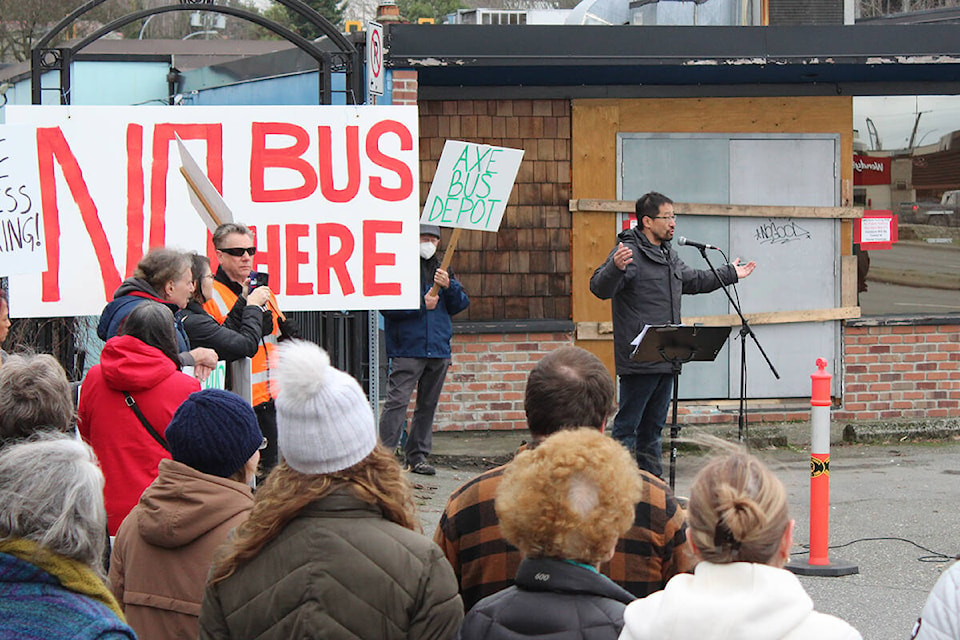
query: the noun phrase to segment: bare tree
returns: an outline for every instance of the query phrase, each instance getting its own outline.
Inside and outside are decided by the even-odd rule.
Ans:
[[[34,43],[42,37],[51,26],[82,4],[83,0],[61,0],[57,3],[46,0],[0,0],[0,54],[5,62],[21,62],[29,60]]]

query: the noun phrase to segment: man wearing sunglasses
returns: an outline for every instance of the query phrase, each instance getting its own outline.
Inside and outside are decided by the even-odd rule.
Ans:
[[[681,320],[680,303],[682,294],[706,293],[719,288],[722,284],[710,270],[696,270],[686,265],[671,246],[676,226],[673,201],[661,193],[650,192],[638,199],[635,206],[637,226],[619,233],[617,246],[613,248],[605,262],[596,269],[590,281],[591,292],[600,299],[612,299],[615,362],[620,384],[619,409],[614,421],[611,435],[634,453],[640,467],[659,477],[663,474],[661,459],[661,432],[665,424],[672,394],[672,365],[668,362],[636,362],[631,359],[632,341],[645,325],[679,324]],[[716,270],[725,285],[733,283],[751,274],[756,265],[753,261],[740,266],[738,259]]]
[[[253,233],[247,226],[237,223],[224,223],[213,232],[213,241],[219,266],[213,282],[214,296],[204,304],[204,310],[220,323],[239,322],[251,291],[251,276],[256,246]],[[251,358],[250,395],[260,428],[268,444],[261,457],[261,468],[264,476],[278,463],[276,413],[273,397],[269,387],[269,358],[278,340],[299,337],[298,325],[293,319],[280,320],[264,304],[262,336],[257,353]]]

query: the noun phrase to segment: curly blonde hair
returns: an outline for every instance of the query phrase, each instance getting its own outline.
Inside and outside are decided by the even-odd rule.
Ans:
[[[634,523],[635,507],[641,497],[641,478],[634,458],[620,444],[593,428],[562,430],[548,437],[535,448],[520,453],[506,469],[495,500],[495,507],[503,536],[529,557],[553,557],[596,565],[608,559],[618,539]]]
[[[748,562],[776,565],[783,533],[790,523],[786,492],[782,483],[759,459],[738,447],[725,455],[713,459],[698,473],[691,489],[688,516],[689,534],[703,559],[718,564],[737,562]]]
[[[212,565],[209,582],[214,584],[230,576],[240,567],[256,557],[265,544],[277,536],[288,523],[309,504],[322,498],[341,488],[345,488],[365,502],[379,507],[384,518],[410,530],[419,531],[420,527],[410,485],[394,455],[378,445],[365,459],[351,467],[331,474],[305,474],[295,470],[282,462],[271,472],[264,484],[257,492],[249,518],[237,528],[235,535],[222,546]]]

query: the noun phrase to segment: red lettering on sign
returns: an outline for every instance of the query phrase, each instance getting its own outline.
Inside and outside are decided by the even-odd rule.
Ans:
[[[144,221],[144,206],[145,202],[143,162],[143,125],[131,124],[127,127],[126,140],[127,164],[127,213],[126,217],[127,237],[125,276],[129,277],[133,274],[137,264],[143,255]]]
[[[177,134],[183,140],[205,140],[207,144],[206,165],[207,176],[218,192],[223,193],[223,140],[221,124],[183,124],[161,123],[155,126],[153,134],[153,152],[151,172],[151,214],[149,244],[151,248],[165,246],[165,222],[167,187],[167,178],[169,167],[169,149]]]
[[[376,281],[376,267],[381,266],[392,266],[396,264],[396,254],[377,252],[377,236],[382,233],[399,234],[402,230],[402,222],[398,221],[372,220],[364,220],[363,225],[363,291],[365,296],[399,295],[401,291],[401,284],[394,282],[384,283]]]
[[[338,223],[321,223],[316,226],[317,234],[317,293],[322,295],[331,293],[330,271],[333,270],[336,274],[343,294],[348,295],[355,292],[355,288],[347,268],[347,261],[352,254],[355,246],[354,238],[348,227]],[[331,240],[334,236],[338,238],[340,246],[336,253],[331,253]]]
[[[266,249],[259,240],[260,235],[256,226],[249,224],[249,228],[254,235],[254,244],[257,248],[253,264],[253,271],[270,273],[268,285],[275,295],[282,291],[283,273],[281,267],[280,225],[276,224],[266,225]]]
[[[121,277],[114,263],[107,238],[99,219],[97,207],[92,199],[78,163],[59,127],[36,129],[41,199],[43,210],[45,239],[47,244],[48,270],[42,274],[42,287],[41,298],[43,302],[55,302],[61,300],[59,283],[60,257],[59,253],[60,243],[59,209],[57,199],[56,177],[54,171],[54,160],[58,163],[74,200],[80,211],[81,217],[92,243],[101,271],[106,299],[111,300],[114,292],[121,282]]]
[[[319,141],[319,179],[321,192],[328,201],[335,203],[343,203],[352,200],[358,193],[361,180],[361,174],[359,150],[359,129],[356,125],[346,127],[347,158],[348,182],[346,187],[342,189],[336,189],[333,184],[333,159],[331,127],[326,126],[318,127]]]
[[[286,265],[287,281],[286,294],[291,295],[309,295],[313,293],[312,283],[304,283],[299,281],[299,265],[309,263],[309,257],[308,253],[299,249],[299,239],[309,234],[309,227],[305,224],[288,224],[285,229],[286,241]]]
[[[317,187],[317,176],[309,162],[301,157],[309,147],[309,135],[302,127],[286,123],[269,123],[253,122],[252,127],[252,143],[250,169],[251,199],[255,202],[283,202],[303,199],[314,193]],[[289,169],[300,173],[304,184],[298,187],[267,190],[265,186],[265,171],[269,168]],[[285,135],[293,138],[294,142],[290,147],[267,148],[266,139],[268,135]]]
[[[396,134],[400,138],[401,150],[410,151],[413,147],[413,137],[408,128],[398,121],[392,120],[383,120],[373,125],[368,133],[366,140],[366,153],[372,162],[383,168],[396,173],[400,179],[400,185],[396,188],[390,188],[383,186],[381,178],[375,176],[370,178],[370,193],[376,198],[391,202],[404,200],[411,195],[413,188],[413,177],[409,166],[399,159],[385,155],[379,148],[379,141],[382,136],[388,133]]]

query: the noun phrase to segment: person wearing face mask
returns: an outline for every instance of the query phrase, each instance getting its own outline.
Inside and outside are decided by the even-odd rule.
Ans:
[[[381,311],[385,321],[386,349],[390,364],[385,403],[380,417],[379,430],[381,441],[388,450],[395,450],[401,438],[402,427],[413,390],[417,388],[417,400],[405,447],[405,462],[411,472],[424,475],[435,475],[435,469],[427,461],[431,448],[434,416],[451,356],[452,316],[467,308],[470,301],[460,282],[455,278],[452,270],[442,270],[436,252],[440,239],[440,228],[433,225],[420,225],[420,266],[422,301],[417,309]],[[434,283],[439,287],[436,295],[430,295]]]

